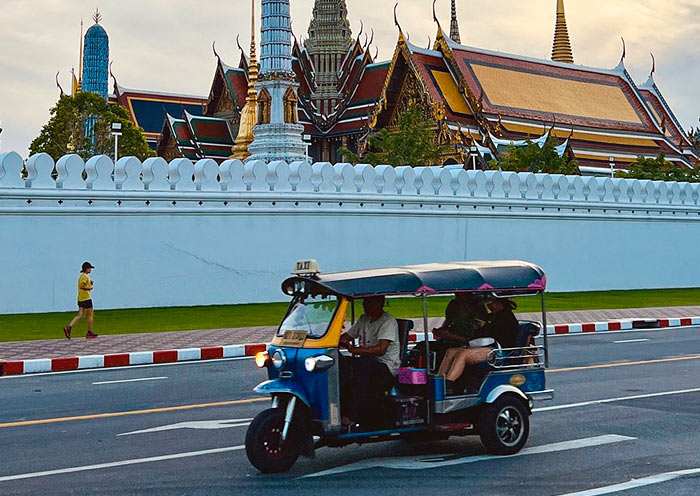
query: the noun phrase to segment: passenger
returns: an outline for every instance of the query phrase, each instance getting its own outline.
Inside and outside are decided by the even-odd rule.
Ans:
[[[487,315],[480,301],[470,293],[456,293],[454,298],[448,305],[445,312],[445,319],[442,325],[438,328],[433,329],[433,334],[441,342],[453,345],[467,345],[474,329],[482,326],[486,323]]]
[[[342,382],[345,398],[343,410],[343,423],[349,423],[349,420],[358,420],[358,408],[362,408],[368,398],[382,395],[395,384],[395,379],[400,363],[400,346],[397,320],[384,310],[385,296],[376,296],[363,299],[364,313],[351,328],[340,336],[340,344],[359,357],[351,360],[349,368],[345,360]],[[359,339],[359,347],[353,344],[354,339]],[[348,402],[348,396],[352,398],[352,402]]]
[[[491,311],[491,315],[487,324],[473,332],[471,339],[491,337],[503,348],[514,348],[516,343],[519,325],[513,311],[517,307],[511,300],[493,299],[488,306]],[[442,375],[446,378],[448,389],[454,389],[454,382],[460,378],[467,366],[474,365],[487,361],[492,347],[481,347],[451,348],[447,351],[437,375]]]
[[[432,330],[433,336],[437,338],[436,342],[430,344],[430,351],[436,353],[436,363],[440,364],[449,348],[458,347],[467,345],[475,328],[483,326],[487,320],[487,313],[479,298],[470,293],[456,293],[454,299],[449,302],[445,311],[445,318],[441,326]],[[414,353],[424,354],[424,342],[415,347]]]

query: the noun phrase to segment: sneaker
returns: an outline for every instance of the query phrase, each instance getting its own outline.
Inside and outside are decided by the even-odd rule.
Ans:
[[[69,327],[64,327],[63,330],[64,334],[67,339],[71,339],[71,328]]]
[[[89,339],[93,339],[98,337],[98,334],[95,333],[91,331],[90,331],[86,334],[86,338]]]

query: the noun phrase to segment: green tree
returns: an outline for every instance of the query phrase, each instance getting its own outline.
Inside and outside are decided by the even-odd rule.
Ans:
[[[499,168],[504,171],[546,173],[555,174],[575,174],[578,169],[578,164],[575,158],[565,153],[561,156],[557,153],[558,139],[554,136],[550,135],[542,147],[528,139],[525,146],[509,145],[507,151],[503,152],[498,160],[493,160],[490,164],[492,168]]]
[[[80,92],[74,97],[63,95],[50,111],[50,120],[43,127],[38,137],[33,140],[30,146],[30,154],[46,152],[55,160],[69,153],[75,153],[86,159],[94,155],[113,155],[114,147],[114,139],[111,134],[111,124],[118,122],[122,124],[122,134],[119,138],[119,156],[135,156],[142,160],[154,155],[142,133],[142,129],[133,125],[130,121],[126,109],[117,105],[111,105],[98,94],[87,92]],[[94,141],[85,133],[87,122],[92,116],[96,117],[93,129]]]
[[[700,182],[700,176],[697,171],[674,165],[666,160],[664,152],[655,158],[648,158],[639,156],[635,162],[631,164],[627,172],[620,171],[616,173],[616,177],[632,179],[663,181],[681,181]]]
[[[435,143],[434,122],[424,118],[421,107],[417,105],[412,105],[400,116],[397,128],[393,131],[383,129],[368,137],[368,151],[361,156],[345,148],[341,148],[338,152],[339,157],[345,156],[353,164],[363,162],[375,165],[383,164],[395,166],[413,166],[436,165],[446,148]]]

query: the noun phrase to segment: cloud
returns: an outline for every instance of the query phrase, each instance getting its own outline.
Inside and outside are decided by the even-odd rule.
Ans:
[[[190,0],[70,0],[3,0],[3,28],[0,32],[0,117],[3,123],[2,150],[15,149],[25,156],[30,141],[37,135],[58,95],[54,82],[55,71],[61,71],[64,88],[68,89],[70,68],[78,65],[78,47],[81,16],[89,27],[95,5],[102,11],[103,24],[110,36],[112,65],[120,83],[127,87],[204,95],[208,94],[215,66],[210,43],[217,41],[217,50],[229,64],[236,65],[239,57],[234,38],[240,33],[243,47],[248,47],[250,32],[250,1]],[[653,51],[657,59],[656,81],[685,127],[695,126],[700,115],[700,95],[697,91],[700,71],[697,48],[700,44],[700,6],[696,0],[614,0],[566,0],[568,25],[577,64],[608,68],[617,65],[621,52],[621,35],[627,40],[627,68],[638,83],[646,81],[651,65],[649,52]],[[501,0],[497,2],[458,1],[462,42],[469,45],[542,58],[549,58],[555,18],[555,0]],[[356,35],[362,18],[366,30],[375,29],[375,41],[382,59],[392,58],[397,35],[393,22],[393,0],[346,0],[353,31]],[[436,34],[429,0],[400,0],[399,21],[413,43],[424,47]],[[293,27],[297,37],[304,39],[315,0],[292,0]],[[449,28],[450,1],[438,0],[438,14],[444,28]]]

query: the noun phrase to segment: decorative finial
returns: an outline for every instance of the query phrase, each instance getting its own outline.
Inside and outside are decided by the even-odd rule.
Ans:
[[[651,68],[650,78],[653,78],[653,74],[654,75],[656,70],[656,66],[655,57],[653,53],[651,53],[652,63],[652,70]]]
[[[623,62],[626,57],[626,43],[624,37],[621,37],[623,47],[623,51],[621,59]]]
[[[95,24],[99,24],[102,19],[102,15],[100,14],[99,9],[96,9],[95,13],[93,15],[92,19],[94,20]]]
[[[213,53],[218,60],[221,61],[221,59],[216,49],[215,45],[216,41],[213,41],[212,46]],[[237,44],[238,42],[238,36],[237,38]],[[239,46],[240,49],[240,43],[238,46]]]
[[[397,10],[399,3],[398,1],[397,1],[394,7],[394,20],[395,26],[400,30],[398,31],[402,32],[402,29],[399,23],[397,15]]]
[[[358,33],[357,38],[359,41],[359,39],[362,34],[364,29],[364,25],[362,20],[360,20],[361,28],[360,26],[360,31]]]
[[[432,41],[430,36],[428,36],[428,42],[427,49],[430,50],[431,48]]]
[[[59,76],[60,72],[59,70],[56,74],[55,78],[56,84],[58,88],[60,91],[60,97],[66,96],[65,95],[65,93],[59,82]]]
[[[433,20],[438,26],[438,28],[440,28],[440,24],[436,14],[436,4],[437,0],[433,0],[432,9]]]
[[[371,28],[371,33],[370,40],[368,44],[368,46],[371,46],[373,44],[375,33],[373,28]]]

